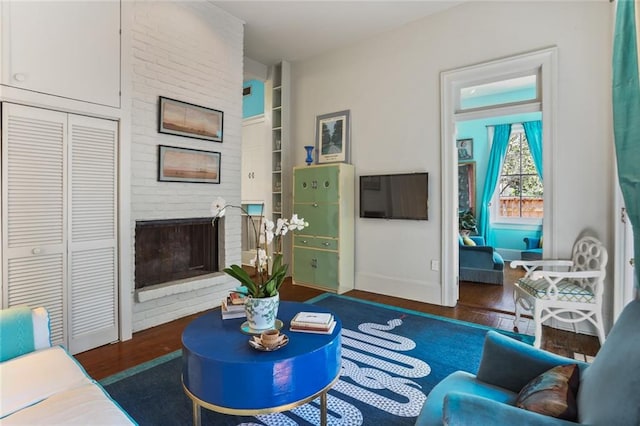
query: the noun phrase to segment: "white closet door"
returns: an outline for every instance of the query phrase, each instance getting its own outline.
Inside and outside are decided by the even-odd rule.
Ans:
[[[2,278],[3,306],[13,306],[21,304],[46,307],[50,315],[51,337],[54,344],[64,343],[66,339],[64,324],[66,269],[66,211],[65,207],[66,189],[66,146],[65,142],[67,114],[46,110],[2,103],[2,243],[3,247]]]
[[[69,271],[70,275],[69,298],[69,351],[73,354],[117,340],[118,336],[118,325],[117,236],[117,200],[116,196],[117,176],[117,122],[81,116],[69,115],[69,168],[70,172],[69,193]]]

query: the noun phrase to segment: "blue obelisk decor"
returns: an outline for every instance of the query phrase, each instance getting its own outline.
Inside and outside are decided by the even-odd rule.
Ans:
[[[306,151],[306,155],[307,155],[305,160],[307,164],[307,165],[311,165],[313,162],[314,161],[312,153],[314,148],[314,146],[304,146],[304,147]]]

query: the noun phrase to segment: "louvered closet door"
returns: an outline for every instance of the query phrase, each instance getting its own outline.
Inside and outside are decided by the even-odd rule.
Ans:
[[[3,306],[13,306],[21,304],[46,307],[50,315],[51,337],[54,344],[65,343],[66,338],[64,324],[66,269],[66,211],[65,207],[66,189],[65,165],[66,161],[66,146],[65,142],[67,114],[10,104],[2,103],[2,242],[3,246],[2,277]]]
[[[81,116],[69,115],[69,167],[70,171],[69,188],[69,273],[70,284],[69,299],[69,349],[71,353],[76,353],[114,341],[118,339],[117,272],[117,201],[116,197],[117,181],[117,122]]]

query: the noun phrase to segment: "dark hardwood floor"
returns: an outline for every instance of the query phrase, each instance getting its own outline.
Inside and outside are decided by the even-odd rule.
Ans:
[[[459,303],[453,308],[439,306],[356,290],[344,294],[348,296],[446,317],[485,325],[500,329],[512,331],[514,318],[512,294],[513,288],[511,284],[522,272],[505,267],[505,286],[461,282]],[[76,355],[77,359],[94,379],[99,380],[126,369],[177,350],[181,348],[181,334],[186,325],[202,313],[176,320],[166,324],[135,333],[131,340],[99,347]],[[594,356],[599,348],[598,338],[591,336],[587,336],[544,327],[542,348],[571,358],[576,353]],[[281,288],[281,300],[304,301],[323,293],[320,291],[291,284],[291,280],[287,279]],[[533,335],[533,325],[531,319],[523,319],[519,326],[519,332]]]

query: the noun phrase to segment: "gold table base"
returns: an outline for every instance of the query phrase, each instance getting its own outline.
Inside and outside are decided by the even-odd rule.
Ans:
[[[324,388],[318,392],[304,399],[280,406],[257,409],[236,409],[224,407],[209,403],[200,399],[191,393],[189,389],[183,384],[183,388],[186,394],[193,402],[193,426],[201,426],[201,407],[224,414],[243,416],[252,416],[264,414],[269,414],[279,412],[288,411],[305,404],[320,396],[321,415],[320,422],[321,426],[327,426],[327,393],[339,379],[341,373],[338,373],[334,379]]]

